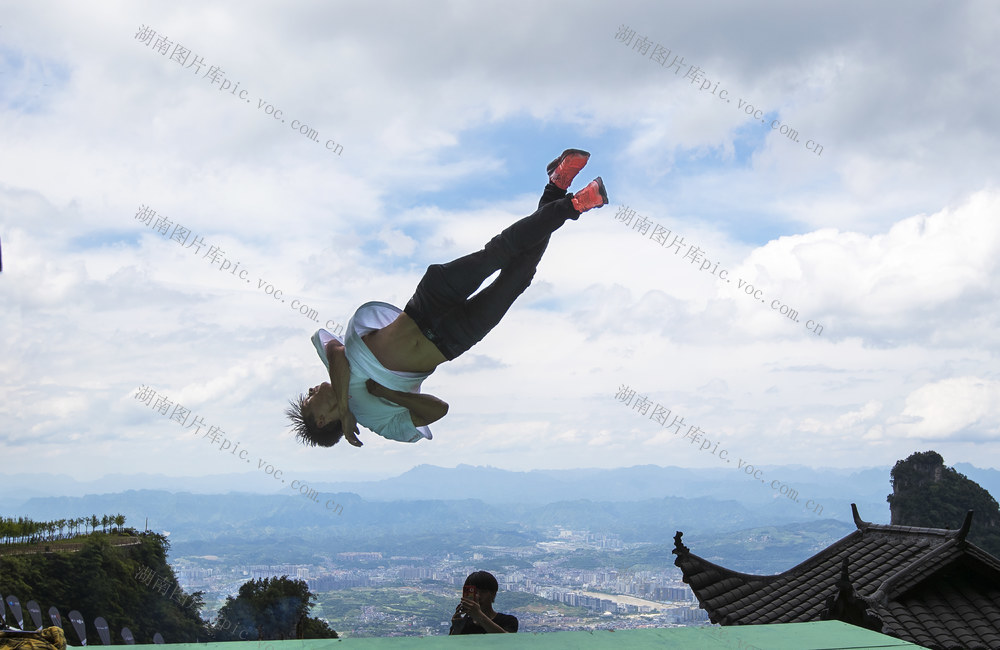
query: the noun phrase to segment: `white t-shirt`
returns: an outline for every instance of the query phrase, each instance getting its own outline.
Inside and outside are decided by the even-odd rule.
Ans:
[[[432,439],[432,433],[427,426],[415,427],[408,409],[393,402],[370,394],[365,384],[368,378],[392,390],[419,393],[422,382],[432,372],[422,373],[395,371],[387,369],[374,356],[361,337],[371,331],[383,328],[395,320],[402,311],[391,304],[376,301],[372,301],[360,306],[348,323],[346,337],[342,339],[323,330],[317,332],[313,340],[322,359],[328,365],[324,350],[325,342],[335,338],[345,346],[345,353],[350,366],[349,407],[359,424],[385,438],[403,442],[415,442],[423,438]]]

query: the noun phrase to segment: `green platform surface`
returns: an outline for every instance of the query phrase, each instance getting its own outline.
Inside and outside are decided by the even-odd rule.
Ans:
[[[352,650],[395,650],[445,648],[500,648],[615,649],[687,649],[834,650],[884,648],[924,648],[917,645],[838,621],[723,627],[691,627],[604,631],[581,631],[453,636],[362,638],[215,643],[169,644],[170,650],[196,649],[203,650]],[[135,645],[136,650],[165,650],[165,646]]]

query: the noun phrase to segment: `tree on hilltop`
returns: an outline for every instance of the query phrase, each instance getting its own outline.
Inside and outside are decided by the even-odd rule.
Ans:
[[[277,640],[311,638],[338,638],[338,634],[320,619],[309,617],[308,613],[316,598],[308,589],[304,581],[283,576],[279,578],[265,578],[248,581],[241,586],[236,597],[229,596],[220,610],[212,627],[216,639],[220,641],[253,640]]]

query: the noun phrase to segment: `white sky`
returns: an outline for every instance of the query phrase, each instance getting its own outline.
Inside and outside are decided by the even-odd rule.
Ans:
[[[258,457],[295,472],[327,471],[330,479],[392,475],[421,463],[489,465],[517,470],[646,464],[718,468],[720,461],[613,398],[626,384],[755,465],[862,466],[886,464],[931,447],[953,462],[1000,468],[1000,327],[999,113],[1000,6],[993,2],[711,3],[357,2],[0,2],[0,329],[0,452],[8,469],[37,466],[83,479],[130,471],[185,476],[247,471],[248,466],[132,398],[142,384],[186,407]],[[531,286],[494,331],[462,358],[440,367],[422,387],[452,406],[430,441],[402,445],[363,431],[364,448],[306,449],[293,441],[283,414],[287,400],[326,376],[308,337],[328,320],[343,323],[368,299],[404,305],[427,265],[467,254],[537,205],[547,163],[568,146],[593,152],[574,190],[601,174],[612,201],[556,232]],[[675,254],[614,218],[621,205],[685,238],[683,253]],[[203,239],[200,254],[171,241],[133,218],[144,205]],[[203,59],[201,75],[134,38],[143,25]],[[727,284],[682,258],[692,243],[729,275]],[[243,281],[203,257],[209,245],[248,272]],[[650,58],[658,43],[685,60],[679,75]],[[647,52],[616,37],[622,24],[652,41]],[[694,64],[727,98],[684,78]],[[216,65],[243,100],[203,76]],[[291,309],[292,298],[319,310],[319,324]],[[293,118],[319,131],[316,143],[290,128]],[[773,119],[798,130],[798,144],[769,127]],[[799,311],[799,324],[770,308],[774,299]],[[256,287],[262,278],[283,293],[277,300]],[[738,287],[742,279],[761,291],[754,299]]]

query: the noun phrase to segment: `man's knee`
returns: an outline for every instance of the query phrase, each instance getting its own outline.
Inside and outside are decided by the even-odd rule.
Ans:
[[[547,242],[521,254],[512,260],[502,271],[512,277],[523,279],[525,286],[530,283],[536,272]]]
[[[519,295],[525,291],[531,283],[536,272],[535,266],[531,265],[520,265],[502,270],[498,280],[513,287],[515,295]]]
[[[427,268],[418,285],[418,291],[424,289],[430,285],[439,285],[444,274],[444,266],[441,264],[430,264]]]
[[[508,265],[513,259],[517,257],[518,252],[506,238],[502,234],[498,234],[485,244],[483,250],[488,256],[491,264],[498,269]]]

